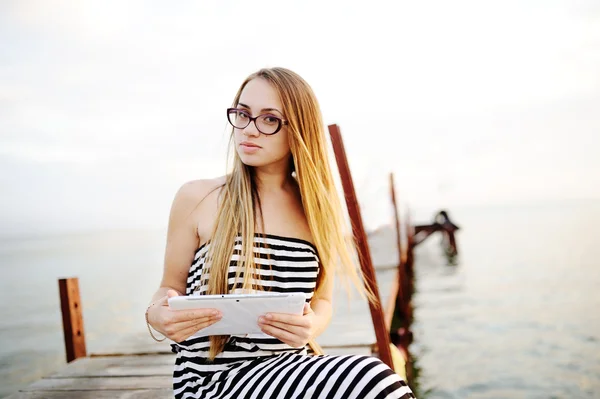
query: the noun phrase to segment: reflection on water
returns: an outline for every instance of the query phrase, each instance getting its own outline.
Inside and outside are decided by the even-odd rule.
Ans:
[[[417,248],[415,268],[416,278],[414,301],[414,342],[410,347],[413,360],[414,388],[420,398],[591,397],[600,390],[600,298],[597,288],[600,283],[595,242],[600,234],[600,204],[587,202],[563,205],[559,207],[529,207],[483,210],[466,212],[452,211],[453,219],[460,223],[461,229],[457,235],[460,257],[458,265],[447,265],[439,240],[432,240]]]
[[[412,377],[410,385],[411,388],[417,397],[418,398],[425,399],[431,397],[431,393],[433,392],[434,388],[430,387],[431,388],[424,387],[421,383],[422,379],[421,372],[421,367],[420,362],[418,357],[411,353],[409,363],[410,361],[411,375]]]

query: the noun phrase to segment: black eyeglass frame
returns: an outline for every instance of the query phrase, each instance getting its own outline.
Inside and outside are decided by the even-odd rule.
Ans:
[[[279,117],[279,116],[269,113],[261,114],[253,118],[248,111],[243,109],[235,108],[227,108],[227,119],[230,124],[235,128],[240,129],[244,129],[252,122],[254,122],[256,129],[262,134],[268,135],[272,135],[278,133],[284,125],[288,125],[288,121]],[[266,133],[260,130],[256,122],[257,119],[265,116],[269,116],[274,118],[278,121],[278,125],[275,131],[271,133]],[[245,113],[248,117],[248,122],[244,127],[237,126],[231,121],[230,116],[234,112],[241,112]]]

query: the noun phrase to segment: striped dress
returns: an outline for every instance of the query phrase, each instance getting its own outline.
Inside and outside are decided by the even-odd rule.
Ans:
[[[316,356],[309,353],[308,347],[294,348],[272,337],[262,334],[232,335],[227,342],[223,352],[212,362],[208,360],[209,338],[192,336],[180,343],[171,344],[176,356],[173,377],[174,397],[179,398],[230,399],[253,398],[383,398],[411,398],[415,397],[405,382],[386,365],[375,357],[354,355],[340,356],[325,355]],[[304,292],[309,302],[313,295],[319,269],[319,261],[315,245],[300,239],[271,235],[256,235],[254,246],[255,260],[260,266],[260,281],[267,292]],[[202,273],[210,242],[201,246],[196,252],[188,274],[186,295],[202,294],[207,291],[208,276]],[[241,287],[234,283],[236,267],[240,257],[242,247],[241,238],[237,237],[229,268],[229,288],[231,293],[241,293]]]

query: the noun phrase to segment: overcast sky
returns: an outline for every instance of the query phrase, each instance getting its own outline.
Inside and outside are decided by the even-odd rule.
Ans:
[[[242,80],[261,66],[283,66],[296,71],[311,84],[321,104],[326,124],[339,123],[368,225],[386,222],[387,173],[394,170],[401,198],[412,207],[433,210],[441,207],[495,205],[600,197],[600,3],[596,1],[363,1],[271,1],[4,1],[0,5],[0,235],[84,229],[165,226],[174,192],[184,181],[219,175],[225,172],[226,130],[225,112]]]

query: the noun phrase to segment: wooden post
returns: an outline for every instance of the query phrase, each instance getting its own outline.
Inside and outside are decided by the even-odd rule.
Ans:
[[[455,236],[453,231],[449,231],[445,233],[448,235],[448,240],[449,246],[451,250],[451,255],[454,256],[458,255],[458,253],[456,241]]]
[[[393,208],[395,223],[397,244],[399,260],[398,267],[398,290],[396,304],[396,314],[404,321],[403,325],[406,329],[408,320],[407,318],[406,309],[408,296],[407,295],[407,275],[402,260],[402,256],[401,227],[400,218],[398,212],[395,188],[394,177],[393,173],[390,173],[390,183],[391,199]]]
[[[337,163],[345,195],[346,202],[352,225],[353,234],[357,243],[357,248],[361,265],[361,269],[367,284],[375,296],[376,304],[369,302],[369,306],[376,336],[379,355],[380,360],[386,364],[394,371],[394,368],[390,348],[389,332],[387,331],[377,283],[369,248],[355,191],[339,127],[334,124],[328,126]]]
[[[405,258],[402,244],[401,231],[401,222],[398,210],[394,178],[393,172],[390,175],[390,182],[391,198],[393,207],[396,229],[397,244],[399,256],[397,279],[398,290],[395,302],[395,315],[402,323],[393,330],[390,330],[390,338],[392,342],[401,352],[405,361],[405,366],[406,378],[409,383],[412,383],[413,374],[413,368],[410,353],[408,348],[412,341],[412,333],[410,329],[411,320],[410,313],[411,300],[409,279],[406,267],[407,258]]]
[[[407,252],[405,269],[407,277],[407,310],[406,310],[409,323],[412,321],[412,305],[411,301],[414,290],[414,249],[416,244],[414,240],[415,232],[415,228],[412,224],[412,222],[409,215],[407,215],[407,222],[406,226],[407,230]]]
[[[79,289],[78,278],[69,278],[67,279],[59,279],[59,287],[63,325],[64,336],[67,362],[70,362],[78,358],[87,356],[83,320],[81,303]]]

